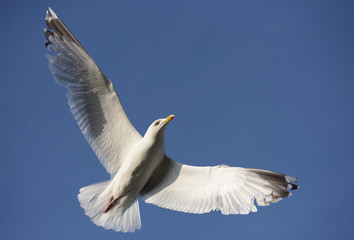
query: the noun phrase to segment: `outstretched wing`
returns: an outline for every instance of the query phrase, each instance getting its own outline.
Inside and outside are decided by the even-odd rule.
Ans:
[[[124,158],[133,145],[142,138],[130,122],[122,106],[114,88],[111,82],[101,71],[74,36],[50,8],[46,15],[46,23],[49,29],[54,31],[44,30],[47,40],[46,47],[52,52],[48,56],[50,69],[57,83],[69,89],[67,95],[70,109],[76,120],[83,134],[101,162],[109,173],[113,174],[118,171]]]
[[[147,184],[141,193],[142,198],[148,203],[154,204],[161,207],[184,212],[201,214],[215,210],[219,210],[224,214],[246,214],[257,211],[254,201],[257,201],[258,206],[265,206],[278,201],[282,198],[290,195],[289,190],[296,189],[297,185],[290,183],[298,180],[292,177],[277,173],[258,169],[251,169],[221,165],[212,167],[199,167],[184,165],[166,157],[155,171]]]

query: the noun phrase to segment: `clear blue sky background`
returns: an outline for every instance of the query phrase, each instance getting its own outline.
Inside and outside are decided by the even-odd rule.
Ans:
[[[3,1],[0,10],[1,83],[0,92],[1,126],[0,199],[0,239],[222,239],[354,239],[353,219],[354,121],[354,1],[233,1],[178,1],[147,1],[11,1]],[[176,160],[192,165],[212,165],[223,164],[272,170],[299,177],[301,188],[290,198],[246,216],[225,216],[218,213],[195,215],[176,212],[141,203],[142,230],[129,235],[108,231],[93,225],[80,207],[76,197],[81,187],[109,178],[83,137],[66,104],[65,89],[55,84],[47,66],[43,34],[45,10],[50,5],[77,37],[103,71],[113,81],[129,117],[142,135],[153,120],[173,113],[177,116],[169,126],[167,133],[167,154]]]

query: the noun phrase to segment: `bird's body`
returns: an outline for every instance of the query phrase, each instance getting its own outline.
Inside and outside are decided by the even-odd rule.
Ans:
[[[156,166],[163,158],[163,153],[155,152],[153,145],[157,145],[150,142],[152,141],[141,140],[132,150],[125,160],[121,167],[119,172],[114,176],[109,186],[107,194],[111,195],[113,199],[119,199],[116,203],[119,207],[125,208],[136,198],[140,191],[144,186],[147,182],[151,175],[153,170]],[[162,151],[159,148],[158,151]]]
[[[200,167],[191,166],[179,163],[168,157],[165,152],[165,141],[164,136],[168,123],[173,119],[174,115],[154,121],[143,136],[138,133],[127,117],[111,81],[106,77],[74,36],[50,8],[46,16],[46,25],[54,31],[44,30],[47,40],[46,47],[53,53],[48,56],[50,68],[57,83],[67,88],[70,109],[74,116],[83,134],[102,164],[111,175],[111,180],[83,187],[80,191],[78,198],[81,206],[94,223],[107,229],[125,232],[132,232],[141,227],[139,205],[137,200],[141,199],[148,203],[173,210],[198,214],[218,210],[223,214],[246,214],[257,211],[255,203],[259,206],[266,206],[290,195],[289,191],[298,188],[293,182],[297,182],[296,178],[265,170],[236,167],[230,167],[225,165]]]
[[[110,191],[113,199],[119,199],[116,203],[119,207],[126,208],[134,200],[146,184],[157,166],[164,158],[165,153],[164,142],[164,134],[153,130],[157,127],[153,124],[142,139],[131,149],[118,172],[113,178],[105,194],[109,195]],[[165,122],[162,119],[157,121]],[[170,119],[173,118],[171,114]]]

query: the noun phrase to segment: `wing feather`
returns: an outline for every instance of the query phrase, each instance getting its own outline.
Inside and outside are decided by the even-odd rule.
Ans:
[[[243,168],[239,167],[230,167],[223,165],[211,167],[199,167],[184,165],[166,157],[154,172],[149,181],[142,191],[141,195],[145,202],[173,210],[191,213],[204,213],[219,209],[224,214],[246,214],[257,211],[255,204],[255,200],[258,206],[265,206],[278,201],[282,198],[290,195],[290,190],[298,187],[290,181],[297,181],[297,179],[277,173],[264,170]]]
[[[124,158],[134,144],[142,138],[130,122],[124,110],[113,86],[111,82],[102,72],[75,37],[50,8],[46,16],[46,21],[47,25],[52,31],[45,29],[45,35],[48,41],[46,45],[51,54],[47,54],[50,69],[57,83],[67,88],[68,90],[67,96],[70,109],[82,132],[99,159],[109,173],[113,174],[118,171]]]

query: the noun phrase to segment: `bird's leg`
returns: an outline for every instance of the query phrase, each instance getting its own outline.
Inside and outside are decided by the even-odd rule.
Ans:
[[[116,202],[119,198],[114,199],[113,197],[113,195],[107,203],[103,211],[105,214],[108,210],[109,212],[109,210]]]

